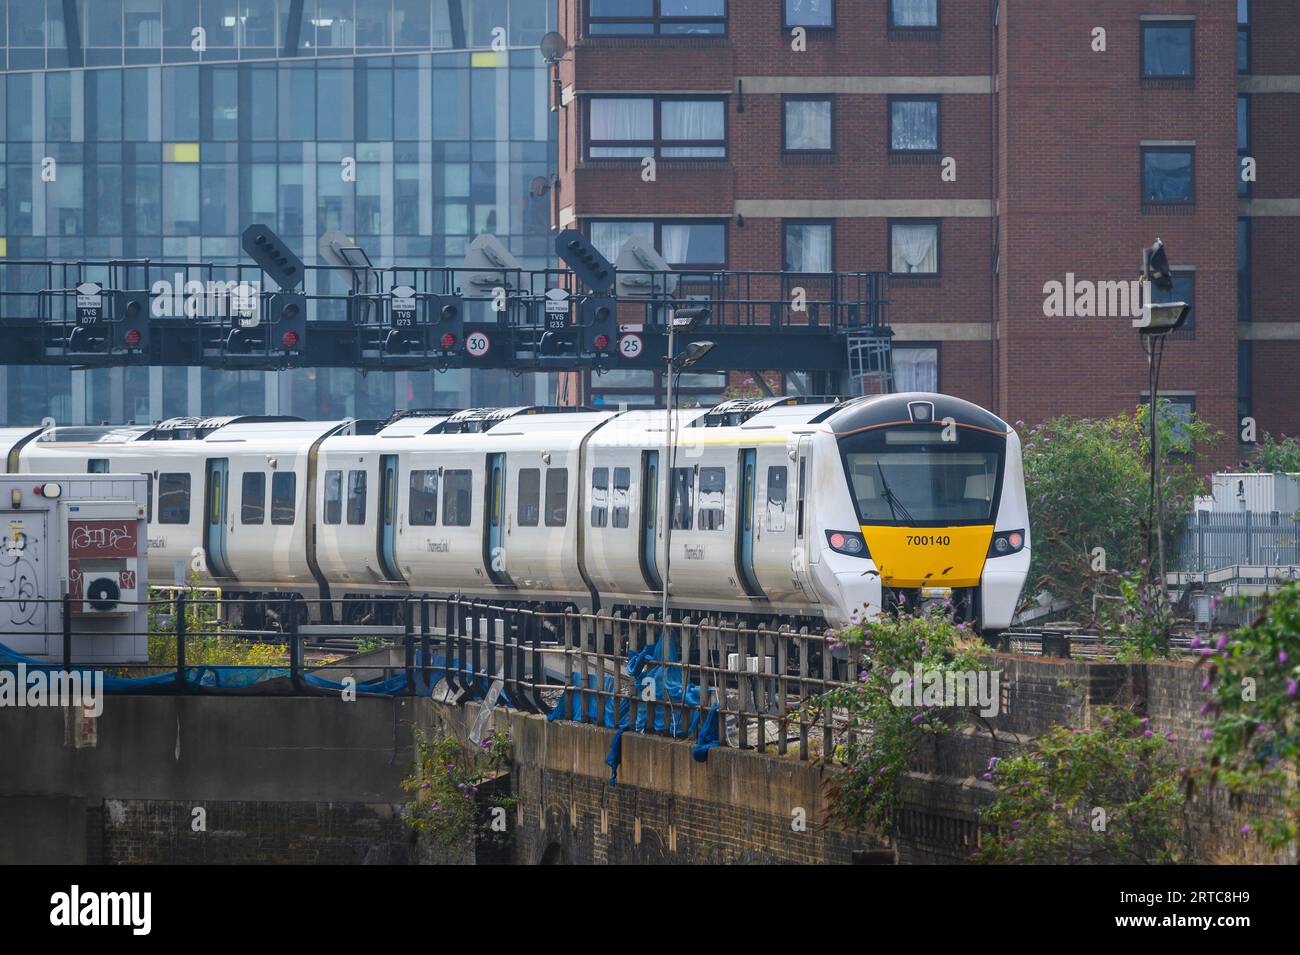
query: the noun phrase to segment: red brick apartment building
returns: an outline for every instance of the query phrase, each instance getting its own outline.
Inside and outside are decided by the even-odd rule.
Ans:
[[[1160,392],[1205,417],[1231,437],[1247,414],[1265,431],[1300,433],[1300,2],[1281,0],[561,0],[558,21],[571,49],[559,66],[558,227],[576,224],[612,257],[626,233],[643,233],[675,267],[888,272],[897,384],[943,390],[1031,423],[1059,413],[1102,415],[1134,406],[1146,389],[1146,363],[1129,315],[1044,314],[1048,284],[1136,280],[1142,248],[1161,236],[1177,276],[1176,296],[1193,302],[1191,325],[1168,342]],[[613,392],[645,385],[625,373],[623,382],[590,381]],[[655,182],[642,181],[642,156],[657,159]],[[1229,437],[1216,457],[1231,462],[1239,450]],[[1241,180],[1250,159],[1255,182]]]

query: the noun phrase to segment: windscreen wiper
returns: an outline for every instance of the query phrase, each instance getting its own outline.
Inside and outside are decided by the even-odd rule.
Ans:
[[[904,518],[910,523],[916,523],[914,519],[903,504],[893,493],[888,482],[885,477],[881,463],[877,458],[877,466],[881,479],[883,495],[891,510],[891,515],[895,521],[898,517],[900,511]]]

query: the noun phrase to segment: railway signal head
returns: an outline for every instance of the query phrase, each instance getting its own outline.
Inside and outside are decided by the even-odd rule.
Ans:
[[[618,337],[617,314],[616,300],[609,298],[588,297],[581,302],[578,311],[578,323],[581,329],[581,350],[586,353],[592,353],[604,355],[612,353]]]
[[[242,236],[242,247],[262,270],[281,290],[290,291],[302,284],[305,269],[301,260],[277,234],[265,225],[255,224],[245,229]]]
[[[555,246],[557,254],[573,271],[576,277],[595,293],[606,293],[615,283],[615,268],[580,231],[569,229],[561,232],[557,235]]]

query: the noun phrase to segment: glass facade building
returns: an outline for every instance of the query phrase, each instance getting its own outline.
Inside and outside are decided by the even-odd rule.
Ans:
[[[140,259],[231,264],[243,260],[238,235],[255,221],[274,227],[306,262],[316,262],[318,237],[335,228],[353,237],[377,266],[459,265],[469,240],[478,232],[494,232],[528,268],[550,265],[549,197],[532,198],[528,183],[556,169],[554,125],[548,103],[548,72],[536,46],[556,17],[550,0],[76,0],[0,0],[0,282],[14,288],[21,270],[4,266],[17,260]],[[0,366],[0,421],[19,425],[51,417],[60,423],[146,421],[182,414],[284,413],[312,417],[385,417],[396,408],[544,401],[546,378],[484,371],[361,373],[348,369],[304,369],[275,373],[176,368],[94,369]]]

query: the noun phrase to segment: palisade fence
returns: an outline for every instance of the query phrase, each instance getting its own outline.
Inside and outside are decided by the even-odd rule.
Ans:
[[[825,692],[853,681],[861,666],[858,650],[839,643],[823,626],[754,620],[744,624],[700,616],[677,615],[665,625],[652,614],[591,614],[570,610],[542,610],[453,597],[410,597],[386,601],[390,623],[318,624],[323,606],[308,614],[313,600],[229,598],[190,591],[148,601],[148,633],[91,634],[80,625],[69,599],[0,598],[0,669],[101,675],[107,694],[339,695],[352,688],[357,696],[423,695],[454,703],[476,700],[576,721],[702,740],[709,726],[720,745],[796,754],[803,760],[819,755],[838,729],[828,707],[813,715],[807,704]],[[148,646],[148,661],[107,663],[94,649],[131,637]],[[244,626],[245,620],[277,621],[273,628]],[[123,600],[124,611],[140,606]]]
[[[1175,559],[1167,566],[1170,571],[1185,573],[1201,573],[1232,566],[1287,566],[1300,564],[1300,522],[1294,514],[1245,512],[1237,513],[1221,513],[1198,511],[1190,515],[1179,540]]]

